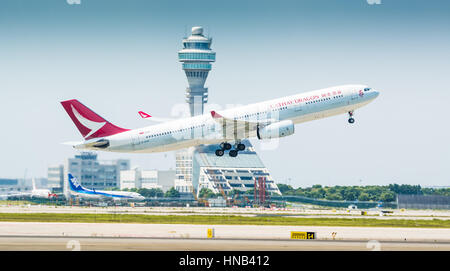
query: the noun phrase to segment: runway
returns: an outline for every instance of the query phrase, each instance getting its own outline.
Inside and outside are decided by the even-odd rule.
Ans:
[[[0,222],[0,236],[46,236],[69,237],[74,236],[87,237],[160,238],[198,239],[207,238],[207,229],[214,229],[214,239],[223,239],[284,240],[289,240],[292,231],[307,232],[316,232],[316,240],[353,241],[367,241],[371,240],[399,242],[450,242],[450,229],[444,228],[399,228],[377,227],[301,226],[243,225],[203,225],[181,224],[143,224],[121,223],[66,223],[44,222]]]
[[[348,250],[364,251],[371,250],[436,250],[450,251],[450,228],[388,227],[321,226],[289,226],[263,225],[165,224],[113,223],[38,222],[0,222],[0,251],[19,251],[23,250],[46,251],[89,250],[114,251],[271,251],[320,251],[329,250],[333,251]],[[127,207],[109,208],[28,206],[0,206],[0,213],[76,213],[105,214],[186,215],[210,215],[269,216],[330,217],[365,218],[355,212],[348,212],[344,210],[309,210],[303,209],[285,210],[218,208],[134,208]],[[450,211],[397,211],[393,214],[381,217],[376,215],[375,210],[369,217],[380,219],[439,219],[443,221],[450,219]],[[290,240],[292,231],[314,232],[316,240]],[[207,229],[214,229],[214,238],[207,239]]]
[[[89,250],[152,251],[231,251],[242,250],[246,251],[309,250],[356,250],[360,251],[375,250],[439,250],[450,251],[450,229],[410,228],[354,227],[293,226],[222,225],[157,224],[99,223],[52,223],[30,222],[0,222],[0,251],[15,250]],[[291,231],[315,232],[316,240],[300,240],[290,239]],[[207,229],[214,229],[214,238],[207,239]]]
[[[310,240],[280,240],[228,239],[221,240],[215,239],[152,238],[126,238],[122,237],[118,238],[108,237],[59,237],[37,236],[30,237],[16,236],[0,236],[0,250],[3,251],[405,251],[409,250],[430,251],[450,251],[450,243],[418,242],[391,242],[359,241],[332,241]]]

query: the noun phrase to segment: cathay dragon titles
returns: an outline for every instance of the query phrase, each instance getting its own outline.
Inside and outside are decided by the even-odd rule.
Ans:
[[[296,124],[341,114],[349,114],[348,123],[354,123],[353,111],[368,104],[379,95],[378,91],[365,85],[343,85],[304,93],[220,111],[212,111],[202,115],[170,121],[132,130],[119,127],[111,123],[92,111],[77,100],[69,100],[61,102],[64,108],[84,138],[83,142],[69,142],[75,149],[99,150],[112,152],[135,153],[142,153],[165,152],[203,144],[219,144],[219,148],[215,152],[217,156],[223,156],[228,149],[230,157],[236,157],[239,151],[243,151],[246,147],[241,141],[248,138],[269,139],[285,137],[293,134]]]

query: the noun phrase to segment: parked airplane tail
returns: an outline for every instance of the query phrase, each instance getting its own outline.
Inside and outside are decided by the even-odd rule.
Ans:
[[[32,181],[32,190],[36,190],[35,178],[33,176]]]
[[[68,173],[68,180],[70,187],[71,190],[74,191],[81,191],[86,190],[78,181],[71,173]]]
[[[84,138],[86,140],[108,136],[124,132],[129,130],[117,126],[107,121],[84,105],[76,99],[60,102]]]

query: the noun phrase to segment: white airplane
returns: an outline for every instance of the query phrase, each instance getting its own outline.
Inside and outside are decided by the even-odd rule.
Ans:
[[[135,153],[149,153],[170,151],[203,144],[220,144],[215,153],[221,157],[227,149],[231,157],[236,157],[239,151],[245,150],[245,145],[240,141],[247,138],[270,139],[293,135],[295,124],[341,114],[349,114],[348,123],[354,123],[353,112],[357,109],[368,104],[378,96],[379,92],[365,85],[342,85],[318,90],[230,109],[219,111],[212,111],[208,114],[170,121],[132,130],[118,127],[104,119],[76,100],[69,100],[60,102],[84,138],[83,142],[69,142],[64,144],[69,144],[78,149],[98,150],[114,152]],[[230,143],[234,141],[234,148]]]
[[[126,200],[143,200],[146,198],[139,194],[135,192],[117,191],[104,191],[92,189],[88,189],[82,186],[73,175],[69,172],[68,177],[69,184],[71,195],[78,196],[82,198],[93,199],[102,199],[107,198],[112,199],[117,201]]]
[[[44,198],[48,199],[53,198],[57,198],[57,195],[53,193],[48,189],[37,189],[36,186],[35,182],[35,178],[32,178],[32,191],[30,192],[19,192],[7,194],[1,196],[12,197],[21,197],[40,198]]]

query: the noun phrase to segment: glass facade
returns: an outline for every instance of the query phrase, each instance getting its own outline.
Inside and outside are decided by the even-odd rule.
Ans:
[[[198,69],[211,70],[212,66],[211,64],[207,63],[183,63],[182,66],[183,69]]]
[[[207,42],[202,42],[204,43],[198,42],[185,42],[184,44],[183,42],[184,48],[189,49],[206,49],[206,50],[210,49],[210,44]]]
[[[227,193],[234,189],[244,192],[253,188],[255,180],[260,177],[265,177],[266,181],[266,190],[279,195],[282,195],[269,172],[257,155],[249,140],[242,140],[247,147],[244,151],[241,151],[237,157],[231,157],[227,156],[219,157],[215,155],[215,150],[219,147],[216,145],[204,145],[197,147],[194,158],[195,160],[194,168],[199,168],[198,185],[197,192],[204,188],[211,189],[214,193],[218,193],[222,190]]]
[[[76,155],[75,158],[68,158],[67,163],[67,171],[64,175],[68,172],[71,172],[81,183],[81,184],[87,188],[102,189],[106,189],[114,187],[119,187],[120,183],[120,170],[129,170],[130,166],[129,160],[121,159],[109,161],[97,161],[97,155],[92,153],[83,153],[80,155]]]
[[[180,52],[178,55],[180,61],[193,60],[200,60],[215,61],[215,54],[214,52],[208,53],[186,53]]]
[[[208,72],[206,71],[186,71],[186,75],[189,77],[205,78],[205,80],[208,75]]]

